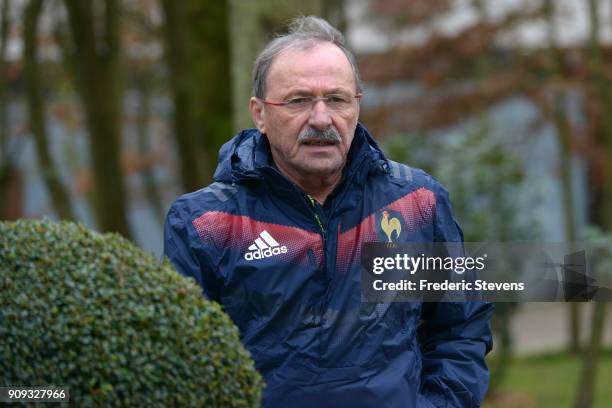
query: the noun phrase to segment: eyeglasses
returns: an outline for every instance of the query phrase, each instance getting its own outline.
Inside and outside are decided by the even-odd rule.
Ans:
[[[262,99],[259,99],[265,104],[276,106],[283,106],[289,111],[299,113],[312,110],[318,101],[323,101],[327,108],[332,111],[341,113],[350,110],[354,105],[355,100],[360,101],[363,96],[364,95],[360,93],[355,95],[339,94],[332,94],[320,97],[303,96],[292,98],[282,102],[273,102]]]

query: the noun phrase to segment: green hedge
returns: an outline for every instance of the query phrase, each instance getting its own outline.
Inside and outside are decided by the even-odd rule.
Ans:
[[[98,234],[74,223],[41,221],[19,221],[15,223],[0,222],[0,386],[56,385],[69,388],[71,404],[94,406],[175,406],[248,407],[259,406],[263,383],[248,353],[240,343],[238,331],[218,304],[205,300],[194,281],[180,276],[166,260],[162,263],[116,234]]]

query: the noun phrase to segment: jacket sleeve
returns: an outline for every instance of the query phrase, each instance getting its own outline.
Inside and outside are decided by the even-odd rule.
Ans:
[[[215,251],[213,245],[208,245],[198,234],[192,224],[188,213],[181,208],[180,201],[176,201],[170,209],[167,215],[164,228],[164,252],[178,272],[185,276],[193,278],[202,288],[204,294],[209,300],[219,300],[219,282],[215,275],[216,267],[213,261]]]
[[[423,304],[421,314],[422,322],[418,329],[418,335],[422,358],[421,387],[417,406],[425,408],[436,407],[454,407],[463,408],[480,406],[485,396],[489,381],[489,372],[484,357],[492,349],[492,337],[489,324],[494,305],[486,302],[437,302]],[[448,242],[463,241],[463,233],[453,217],[447,191],[441,188],[441,193],[437,194],[435,230],[435,241]]]

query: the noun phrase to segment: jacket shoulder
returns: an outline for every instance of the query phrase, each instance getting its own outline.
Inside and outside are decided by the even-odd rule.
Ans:
[[[221,182],[214,182],[206,187],[190,193],[185,194],[176,199],[170,208],[169,213],[180,214],[181,218],[187,218],[192,220],[209,211],[228,211],[233,205],[233,198],[238,194],[240,187],[229,183]]]
[[[448,194],[448,192],[444,186],[435,178],[420,168],[412,167],[402,163],[387,159],[388,172],[391,177],[399,181],[403,181],[411,184],[418,188],[425,188],[437,194]]]

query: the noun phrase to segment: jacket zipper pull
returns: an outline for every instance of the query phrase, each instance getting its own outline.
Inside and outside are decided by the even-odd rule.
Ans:
[[[307,196],[310,201],[313,211],[315,220],[316,220],[321,230],[324,240],[326,240],[326,230],[321,220],[317,210],[317,203],[315,199],[311,196],[308,193]]]

